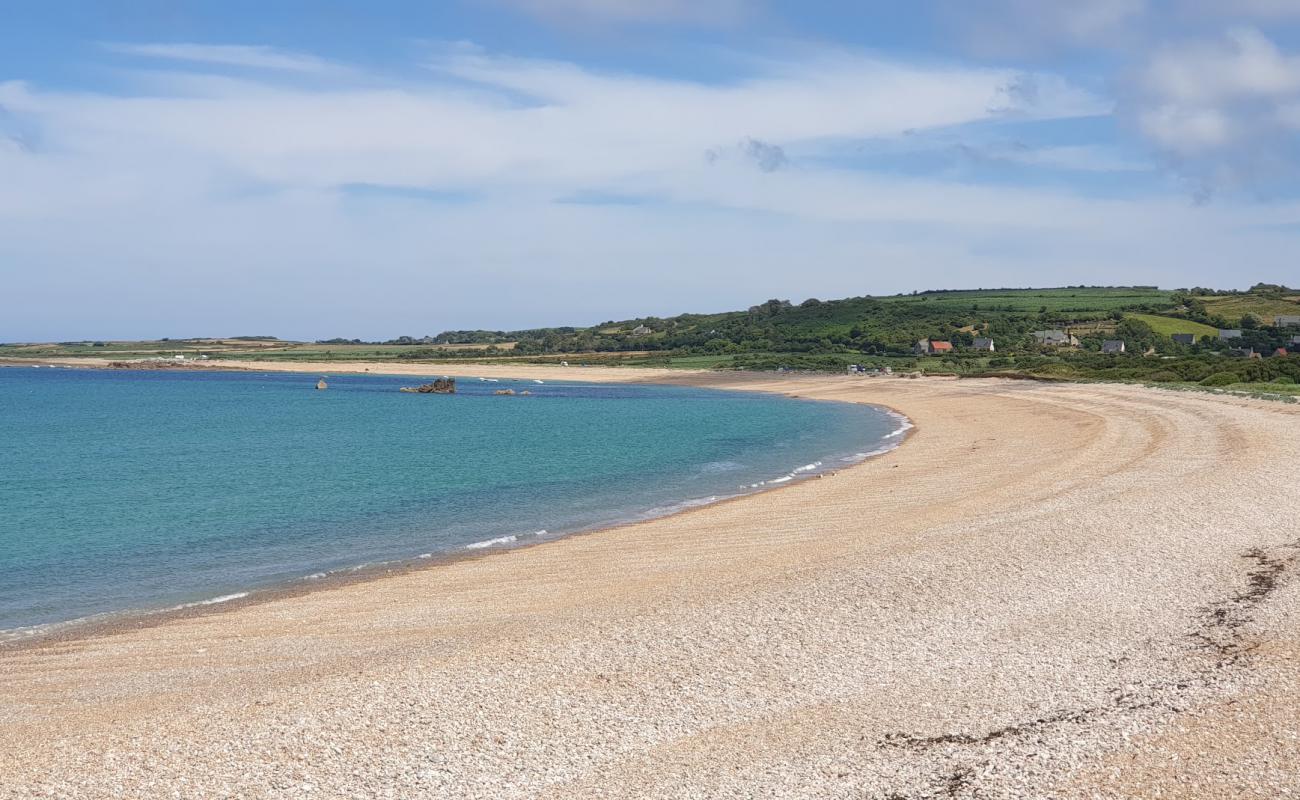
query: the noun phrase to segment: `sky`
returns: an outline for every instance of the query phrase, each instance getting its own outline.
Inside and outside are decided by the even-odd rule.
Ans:
[[[380,339],[466,328],[511,329],[742,308],[773,297],[799,301],[944,288],[1118,284],[1244,288],[1256,282],[1300,283],[1300,0],[931,0],[912,3],[763,0],[119,0],[51,1],[0,5],[0,341],[259,335]]]

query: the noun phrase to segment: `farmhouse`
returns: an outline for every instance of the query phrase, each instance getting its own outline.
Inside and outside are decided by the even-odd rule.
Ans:
[[[974,338],[972,345],[972,349],[979,351],[991,352],[995,352],[995,346],[993,338]]]
[[[1286,327],[1300,327],[1300,315],[1278,315],[1274,317],[1274,326],[1279,328]]]
[[[1124,340],[1105,340],[1102,345],[1101,352],[1105,354],[1123,354],[1126,350],[1126,346]]]
[[[1218,329],[1218,338],[1225,341],[1242,337],[1242,331],[1239,329]]]
[[[643,336],[651,334],[654,331],[645,325],[639,325],[630,332],[634,336]]]
[[[914,354],[919,355],[930,355],[942,353],[951,353],[953,349],[952,343],[945,341],[938,341],[926,339],[922,339],[917,342],[913,349]]]
[[[1174,343],[1182,345],[1191,346],[1195,344],[1196,340],[1196,335],[1191,333],[1176,333],[1171,335],[1171,337]]]

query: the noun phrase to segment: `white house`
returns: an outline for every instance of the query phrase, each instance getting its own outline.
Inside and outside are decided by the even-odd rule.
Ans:
[[[1032,334],[1039,343],[1043,345],[1056,346],[1078,346],[1079,340],[1067,331],[1053,330],[1047,330],[1043,331],[1037,331]]]

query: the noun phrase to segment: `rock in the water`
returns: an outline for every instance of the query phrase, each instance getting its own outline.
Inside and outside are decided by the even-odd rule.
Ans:
[[[494,392],[495,395],[514,395],[516,394],[515,390],[511,389],[501,389]]]
[[[437,379],[430,383],[421,385],[417,387],[401,387],[398,391],[410,393],[421,393],[452,394],[456,392],[456,384],[454,378],[445,377]]]
[[[323,376],[316,384],[316,390],[324,390],[328,388],[328,384]]]

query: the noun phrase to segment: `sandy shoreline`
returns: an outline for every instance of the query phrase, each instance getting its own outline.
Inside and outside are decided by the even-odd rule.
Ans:
[[[1300,554],[1300,506],[1293,467],[1300,450],[1300,409],[1251,401],[1126,387],[823,377],[737,377],[592,368],[476,367],[459,371],[493,377],[686,381],[896,407],[919,427],[907,446],[835,475],[653,521],[224,611],[0,654],[0,796],[396,797],[1106,796],[1275,797],[1300,782],[1300,582],[1291,580]]]

